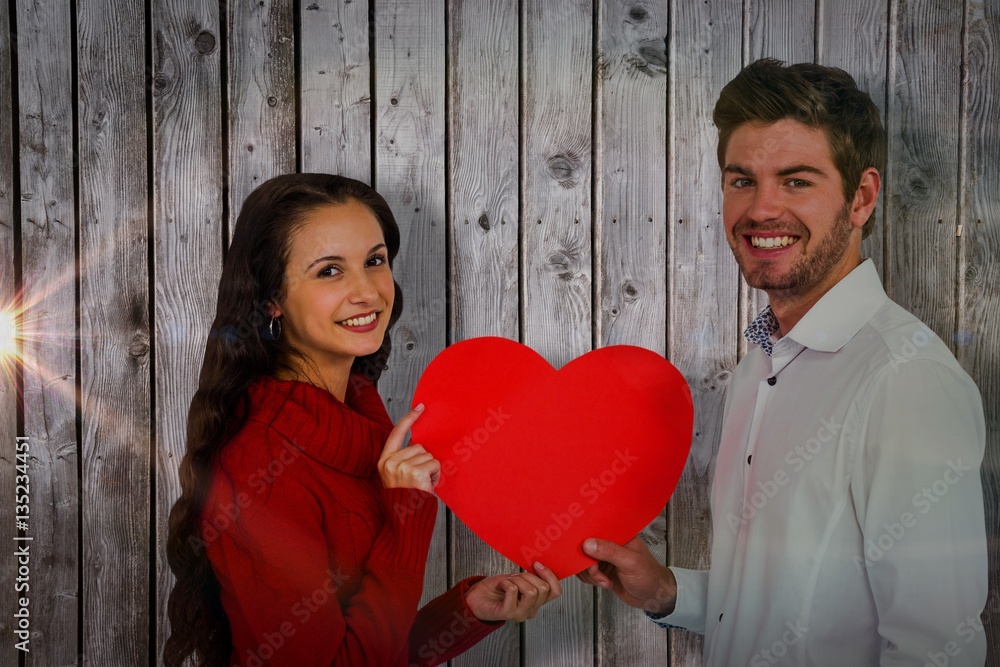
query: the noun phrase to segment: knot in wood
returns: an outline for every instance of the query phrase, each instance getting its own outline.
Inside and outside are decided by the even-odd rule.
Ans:
[[[579,263],[577,254],[565,249],[552,252],[547,258],[547,266],[549,270],[555,274],[558,279],[568,282],[573,280],[577,272],[577,267]]]
[[[930,186],[928,181],[923,173],[916,170],[914,170],[906,180],[905,183],[908,196],[915,200],[924,200],[928,198],[930,191]]]
[[[416,337],[410,328],[397,325],[393,332],[393,348],[397,342],[406,352],[413,352],[416,348]]]
[[[490,231],[490,225],[488,217],[485,212],[480,215],[477,221],[480,227],[485,231]]]
[[[645,21],[648,17],[648,12],[644,7],[636,5],[630,8],[628,12],[628,16],[630,20],[637,22]]]
[[[149,351],[149,336],[147,332],[137,331],[134,335],[128,349],[128,354],[134,358],[138,358],[146,356]]]
[[[661,40],[643,40],[638,49],[638,58],[635,63],[638,69],[649,76],[667,76],[668,59],[665,42]]]
[[[639,296],[639,291],[636,285],[631,281],[626,281],[622,287],[622,291],[623,297],[626,302],[633,302],[637,300]]]
[[[195,39],[195,47],[198,53],[202,55],[206,55],[211,53],[215,50],[216,44],[216,38],[211,32],[204,30],[199,32]]]
[[[561,153],[549,157],[546,161],[546,166],[549,173],[562,186],[568,188],[575,185],[575,175],[580,165],[580,161],[578,157],[570,153]]]

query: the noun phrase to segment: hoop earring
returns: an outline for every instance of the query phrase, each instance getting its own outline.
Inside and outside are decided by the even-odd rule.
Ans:
[[[281,319],[272,317],[268,325],[268,331],[272,340],[278,340],[282,332],[282,328]]]

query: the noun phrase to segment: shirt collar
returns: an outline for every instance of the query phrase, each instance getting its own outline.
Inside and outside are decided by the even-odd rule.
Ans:
[[[786,337],[803,346],[822,352],[836,352],[854,336],[888,298],[882,286],[876,269],[871,259],[867,259],[836,284],[820,298],[788,333]],[[757,343],[768,356],[772,354],[774,342],[771,337],[778,329],[778,321],[768,305],[743,333],[748,342]]]
[[[768,356],[772,355],[774,342],[771,337],[779,328],[779,324],[770,306],[768,304],[757,316],[744,331],[743,334],[748,342],[758,344],[761,348]]]

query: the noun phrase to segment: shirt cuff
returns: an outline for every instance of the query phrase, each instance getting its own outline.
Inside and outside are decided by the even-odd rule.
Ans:
[[[655,623],[664,627],[685,629],[704,634],[707,597],[707,587],[708,571],[671,567],[677,586],[677,595],[674,609],[671,613],[663,615],[646,612],[647,617]]]

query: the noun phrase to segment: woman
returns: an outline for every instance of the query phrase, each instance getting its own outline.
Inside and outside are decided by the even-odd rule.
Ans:
[[[534,573],[467,579],[417,611],[437,504],[431,494],[441,470],[437,461],[419,445],[401,447],[407,431],[422,410],[412,410],[394,428],[374,387],[390,351],[389,329],[401,311],[401,293],[390,268],[399,247],[399,230],[384,199],[364,183],[338,176],[301,174],[276,177],[252,192],[242,208],[220,280],[217,314],[189,414],[187,451],[181,466],[182,495],[171,511],[168,559],[177,581],[168,602],[172,631],[163,656],[167,666],[181,665],[189,655],[202,665],[432,665],[461,653],[507,620],[524,620],[562,592],[557,578],[541,565]]]

